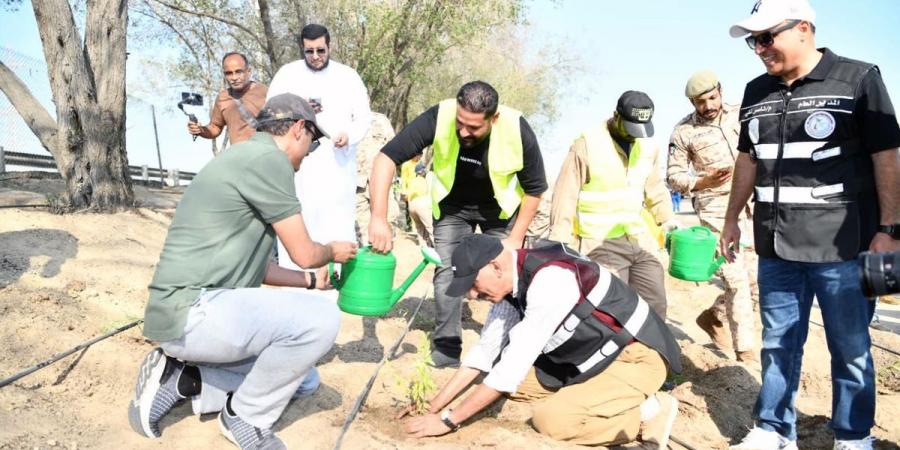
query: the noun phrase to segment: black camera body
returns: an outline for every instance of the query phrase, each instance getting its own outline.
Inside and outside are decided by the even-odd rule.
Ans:
[[[863,252],[858,256],[858,260],[860,271],[860,282],[863,293],[866,297],[872,297],[897,293],[900,292],[900,256],[900,252],[886,253],[881,253]]]

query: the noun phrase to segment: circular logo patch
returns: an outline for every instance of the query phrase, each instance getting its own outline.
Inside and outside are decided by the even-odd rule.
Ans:
[[[752,118],[748,124],[748,134],[750,139],[753,144],[759,144],[759,118]]]
[[[805,132],[811,137],[817,139],[822,139],[826,138],[832,134],[835,128],[836,121],[832,114],[824,111],[817,111],[810,115],[805,122]]]

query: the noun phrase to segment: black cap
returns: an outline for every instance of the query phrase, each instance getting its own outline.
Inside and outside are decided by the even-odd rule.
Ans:
[[[321,129],[316,122],[315,113],[310,105],[302,98],[296,95],[287,93],[274,96],[267,101],[257,116],[257,126],[271,122],[287,119],[297,121],[304,120],[312,125],[316,133],[314,139],[318,139],[322,137],[330,138],[330,136]]]
[[[630,136],[637,138],[645,138],[652,137],[654,133],[654,128],[651,121],[654,111],[654,106],[652,101],[648,95],[639,91],[627,91],[619,97],[616,109],[617,113],[622,117],[625,129]]]
[[[452,254],[451,259],[452,268],[454,277],[446,291],[446,295],[454,297],[463,295],[471,289],[480,270],[492,260],[502,253],[503,247],[500,239],[482,234],[476,234],[463,238]]]

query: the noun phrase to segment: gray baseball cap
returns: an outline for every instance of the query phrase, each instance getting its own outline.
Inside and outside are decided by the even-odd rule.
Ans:
[[[276,121],[288,119],[296,121],[300,120],[304,120],[312,125],[316,133],[315,140],[323,137],[330,138],[330,136],[321,129],[316,122],[315,113],[310,105],[302,98],[296,95],[287,93],[274,96],[267,101],[256,117],[258,126],[264,124]]]

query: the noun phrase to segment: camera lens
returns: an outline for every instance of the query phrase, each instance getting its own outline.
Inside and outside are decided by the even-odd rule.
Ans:
[[[900,258],[900,252],[888,253],[878,253],[864,252],[859,255],[858,259],[860,270],[860,281],[863,292],[866,297],[872,297],[896,293],[900,292],[900,267],[897,263]]]

